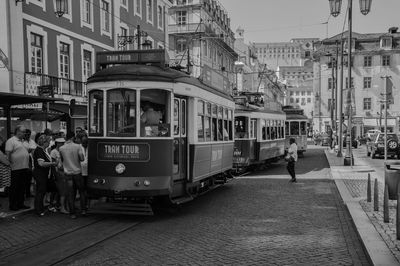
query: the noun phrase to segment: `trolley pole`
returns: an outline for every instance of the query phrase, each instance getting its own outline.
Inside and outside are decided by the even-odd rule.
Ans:
[[[334,94],[335,104],[334,122],[335,124],[336,134],[337,136],[337,126],[338,110],[338,101],[337,103],[338,95],[338,66],[339,48],[338,41],[336,39],[336,52],[335,69],[335,74],[336,72],[334,85],[335,91],[335,96]]]

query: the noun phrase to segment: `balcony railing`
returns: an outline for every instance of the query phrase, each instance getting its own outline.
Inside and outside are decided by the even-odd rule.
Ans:
[[[204,24],[194,23],[189,23],[187,24],[173,24],[169,25],[169,32],[170,34],[183,33],[193,33],[197,31],[198,32],[205,32],[205,26]]]
[[[68,79],[59,77],[51,76],[45,74],[35,73],[31,73],[27,72],[25,75],[25,94],[30,95],[38,95],[38,86],[49,85],[53,86],[53,95],[57,95],[59,97],[66,96],[70,96],[86,98],[87,94],[87,90],[85,82]]]

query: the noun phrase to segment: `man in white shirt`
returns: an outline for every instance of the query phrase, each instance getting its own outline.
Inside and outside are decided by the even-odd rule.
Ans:
[[[290,138],[289,142],[290,144],[290,146],[288,150],[288,160],[287,169],[291,177],[290,183],[291,182],[297,183],[296,177],[295,170],[295,164],[298,158],[297,151],[297,145],[294,138]]]

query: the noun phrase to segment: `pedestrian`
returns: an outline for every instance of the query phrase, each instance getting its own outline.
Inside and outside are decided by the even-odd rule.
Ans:
[[[5,153],[5,143],[2,137],[0,135],[0,189],[6,192],[7,188],[10,186],[11,172],[10,163]]]
[[[28,198],[32,196],[31,194],[32,176],[33,166],[33,162],[32,155],[37,146],[35,141],[31,139],[31,131],[30,129],[26,129],[24,140],[24,144],[27,149],[29,153],[29,166],[26,177],[25,186],[25,197]]]
[[[287,169],[291,177],[290,183],[291,182],[297,182],[296,178],[295,169],[295,164],[298,158],[297,151],[297,145],[295,141],[295,138],[290,138],[289,142],[290,144],[290,146],[288,150],[288,155],[287,153],[286,159],[288,163],[287,165]]]
[[[64,145],[60,149],[60,155],[63,165],[64,173],[67,180],[69,209],[71,218],[76,219],[76,214],[74,202],[75,200],[73,188],[75,186],[79,192],[80,196],[80,204],[82,216],[86,214],[86,198],[84,190],[84,182],[82,176],[81,166],[81,162],[84,161],[84,155],[81,146],[78,144],[74,143],[74,132],[67,132],[67,140]]]
[[[49,177],[51,174],[51,167],[55,165],[51,160],[50,156],[46,150],[50,143],[50,137],[44,134],[38,138],[37,147],[33,153],[33,160],[34,166],[33,175],[36,182],[36,187],[35,200],[34,204],[36,213],[40,216],[44,216],[44,199],[45,195],[46,195]]]
[[[54,168],[55,183],[56,183],[59,200],[58,201],[60,212],[64,214],[68,214],[67,210],[66,209],[66,199],[67,193],[66,195],[67,190],[65,176],[64,178],[63,166],[61,160],[61,156],[59,151],[60,147],[64,145],[66,139],[62,138],[56,138],[55,141],[55,148],[51,151],[50,155],[52,159],[52,161],[56,163],[55,167]]]
[[[23,125],[18,125],[15,130],[14,136],[7,140],[5,150],[7,157],[10,162],[11,170],[11,182],[9,194],[9,209],[12,211],[16,211],[20,209],[30,209],[30,207],[25,205],[24,204],[25,185],[27,178],[29,166],[29,155],[28,151],[23,143],[26,129]]]

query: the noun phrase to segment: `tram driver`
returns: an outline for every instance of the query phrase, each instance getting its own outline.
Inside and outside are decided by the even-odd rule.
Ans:
[[[160,112],[155,111],[153,106],[149,102],[145,102],[143,110],[145,110],[141,116],[141,122],[144,126],[145,134],[145,136],[157,136],[158,134],[158,126],[162,120],[162,116]]]

